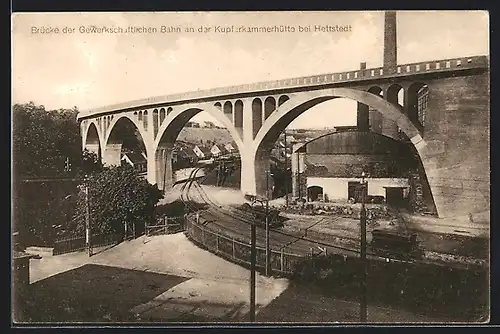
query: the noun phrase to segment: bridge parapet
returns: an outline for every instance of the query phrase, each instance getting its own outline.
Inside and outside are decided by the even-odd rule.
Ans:
[[[382,67],[360,70],[356,70],[326,74],[285,79],[209,89],[159,96],[96,108],[81,112],[77,118],[86,118],[98,115],[104,113],[135,108],[154,106],[164,104],[184,102],[203,99],[204,100],[214,100],[220,97],[238,94],[245,94],[257,92],[316,86],[321,86],[327,84],[336,84],[358,82],[369,80],[382,79],[396,77],[412,76],[431,73],[448,72],[475,69],[485,69],[489,67],[488,56],[474,56],[470,57],[453,58],[441,60],[412,63],[397,66],[395,72],[389,72]]]

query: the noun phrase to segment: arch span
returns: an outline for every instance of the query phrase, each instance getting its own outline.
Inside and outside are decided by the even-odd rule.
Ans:
[[[408,117],[401,112],[401,108],[387,101],[382,97],[371,92],[344,88],[331,88],[329,89],[319,90],[291,95],[289,99],[276,109],[265,122],[255,137],[251,151],[247,153],[247,161],[245,166],[243,166],[246,180],[242,184],[242,191],[245,193],[252,193],[258,195],[262,195],[266,190],[266,183],[262,179],[269,167],[269,155],[272,147],[278,138],[280,133],[296,118],[303,113],[314,106],[326,101],[338,98],[347,98],[369,106],[382,114],[386,118],[392,121],[410,138],[416,149],[423,163],[425,160],[425,150],[426,144],[422,137],[420,132],[408,118]]]
[[[95,121],[96,120],[90,120],[83,126],[82,141],[82,148],[83,150],[87,149],[88,151],[93,152],[99,155],[99,153],[103,151],[103,140],[101,132]]]
[[[223,112],[213,105],[207,103],[205,104],[187,105],[180,109],[174,110],[168,115],[160,128],[159,128],[157,136],[152,147],[152,152],[156,152],[157,148],[161,145],[168,145],[169,143],[173,144],[181,131],[189,120],[200,112],[205,111],[223,125],[229,131],[232,138],[236,144],[239,151],[243,152],[243,143],[241,138],[229,118],[223,114]]]
[[[134,119],[125,114],[113,120],[106,134],[106,137],[102,152],[102,159],[104,164],[111,165],[121,165],[121,155],[124,148],[132,150],[138,153],[144,150],[147,156],[149,153],[149,144],[145,132],[141,131],[140,123],[134,122]],[[140,138],[136,137],[136,130],[139,135]]]
[[[128,114],[117,115],[117,116],[113,118],[105,134],[103,144],[104,150],[109,143],[110,137],[114,130],[116,125],[121,119],[122,122],[124,118],[131,122],[139,132],[147,151],[149,150],[150,143],[147,139],[147,135],[142,125],[141,121],[136,119]]]
[[[233,125],[232,120],[224,112],[224,108],[221,110],[212,103],[199,104],[185,105],[181,108],[175,109],[166,117],[164,122],[160,128],[151,148],[151,152],[148,156],[148,179],[151,183],[156,184],[160,189],[167,190],[173,185],[172,170],[172,161],[174,144],[178,136],[188,121],[200,112],[205,111],[223,125],[229,132],[241,155],[243,151],[243,143],[240,136]]]
[[[287,127],[293,120],[306,111],[314,106],[323,102],[337,98],[347,98],[367,105],[375,109],[381,113],[387,118],[395,122],[398,126],[412,141],[415,144],[420,143],[416,150],[425,146],[420,132],[412,123],[407,116],[402,113],[399,107],[370,92],[344,88],[333,88],[329,89],[308,92],[295,95],[281,105],[276,110],[265,122],[256,136],[254,142],[254,155],[263,150],[270,148],[278,138],[281,131]]]

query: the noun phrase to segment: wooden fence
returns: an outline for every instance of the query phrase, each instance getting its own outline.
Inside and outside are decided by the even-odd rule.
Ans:
[[[54,243],[54,255],[64,254],[77,251],[81,251],[87,249],[86,238],[85,236],[81,237],[74,237],[57,240]],[[111,245],[119,243],[123,240],[123,235],[119,234],[100,234],[96,235],[91,235],[91,244],[92,248],[102,247]]]
[[[251,245],[237,239],[220,234],[196,223],[192,216],[188,215],[185,220],[185,230],[189,238],[196,243],[202,245],[210,251],[233,262],[250,266],[251,254]],[[270,259],[272,272],[284,274],[292,274],[296,265],[304,260],[307,256],[283,252],[284,250],[279,251],[271,250]],[[256,268],[265,268],[266,260],[265,248],[256,246]]]
[[[173,217],[163,216],[156,219],[156,224],[151,225],[145,224],[145,232],[146,236],[169,234],[180,232],[184,230],[184,216]]]

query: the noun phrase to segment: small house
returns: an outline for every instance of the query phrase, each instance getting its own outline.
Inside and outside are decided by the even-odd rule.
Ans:
[[[212,155],[215,157],[219,156],[223,154],[222,150],[216,145],[216,144],[212,146],[210,150]]]
[[[225,150],[229,153],[233,153],[235,152],[235,148],[233,147],[231,143],[228,143],[224,145]]]
[[[147,172],[147,159],[145,153],[129,152],[123,154],[121,160],[122,165],[127,164],[131,165],[134,169],[141,173]]]
[[[206,159],[210,159],[212,155],[211,151],[207,147],[199,145],[196,145],[193,149],[193,151],[200,160]]]

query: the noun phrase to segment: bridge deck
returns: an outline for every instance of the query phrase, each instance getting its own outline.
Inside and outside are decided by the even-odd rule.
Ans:
[[[361,82],[371,80],[393,78],[444,72],[450,72],[476,69],[489,68],[488,56],[472,56],[457,58],[422,62],[398,65],[395,71],[388,71],[382,67],[360,70],[362,69],[349,71],[286,79],[262,82],[194,91],[153,97],[100,107],[82,111],[78,116],[79,119],[91,117],[103,113],[134,108],[159,105],[173,103],[185,102],[202,99],[207,100],[212,100],[219,97],[237,94],[246,94],[255,92],[292,89],[304,87],[319,86],[327,84],[336,84]]]

